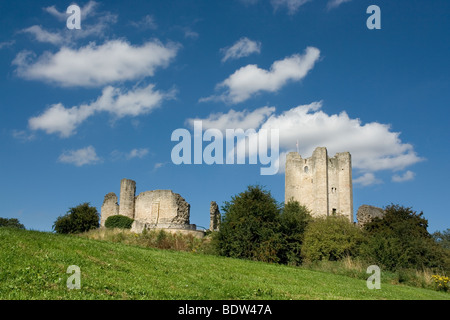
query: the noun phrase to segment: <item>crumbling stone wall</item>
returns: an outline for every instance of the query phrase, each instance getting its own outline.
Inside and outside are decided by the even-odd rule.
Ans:
[[[372,221],[373,219],[378,218],[382,219],[385,215],[385,211],[381,208],[376,207],[368,205],[362,205],[358,208],[357,215],[357,223],[359,227],[363,227],[366,224]]]
[[[119,210],[118,199],[115,193],[108,193],[104,198],[103,204],[101,208],[101,216],[100,225],[104,227],[106,219],[110,216],[117,215],[119,214]]]
[[[173,193],[171,190],[154,190],[140,193],[136,198],[135,203],[135,215],[134,219],[144,223],[156,225],[167,224],[179,224],[177,225],[189,224],[190,209],[190,205],[178,194]]]
[[[220,227],[221,215],[219,209],[219,207],[215,201],[211,201],[210,208],[210,225],[209,230],[212,231],[218,231]]]

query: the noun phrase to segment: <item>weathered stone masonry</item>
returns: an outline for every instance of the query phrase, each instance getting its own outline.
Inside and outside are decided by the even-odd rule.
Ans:
[[[352,173],[351,156],[349,152],[338,153],[332,158],[328,158],[327,149],[323,147],[318,147],[314,151],[311,157],[304,159],[296,152],[289,153],[286,158],[285,183],[285,200],[286,204],[292,198],[312,211],[313,216],[326,216],[339,214],[347,217],[353,223],[353,204]]]
[[[128,217],[134,219],[131,231],[139,233],[147,229],[163,229],[171,231],[178,231],[200,233],[204,231],[196,231],[196,224],[190,224],[190,204],[180,195],[169,190],[155,190],[142,192],[136,197],[136,185],[135,181],[127,179],[122,179],[120,190],[120,204],[117,203],[117,197],[115,193],[109,193],[105,196],[103,204],[101,208],[101,226],[104,227],[106,219],[110,216],[117,215],[123,215]],[[214,213],[214,217],[211,221],[213,230],[217,230],[220,218],[220,214],[217,204]]]

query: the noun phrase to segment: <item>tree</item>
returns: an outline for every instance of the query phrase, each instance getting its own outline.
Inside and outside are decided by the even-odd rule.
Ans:
[[[85,232],[99,227],[99,215],[95,207],[91,207],[89,203],[84,203],[69,209],[66,215],[58,217],[54,223],[53,228],[57,233],[68,234]]]
[[[280,217],[280,231],[285,242],[284,248],[280,253],[280,262],[293,265],[298,265],[302,263],[301,249],[306,228],[312,220],[311,212],[297,201],[290,200],[285,204]]]
[[[5,218],[0,218],[0,227],[5,227],[21,229],[25,229],[24,225],[20,223],[18,219],[14,218],[9,218],[11,219]]]
[[[307,227],[304,236],[302,251],[302,255],[305,260],[310,262],[322,260],[332,260],[330,261],[340,260],[348,256],[357,256],[359,253],[359,247],[363,240],[363,236],[361,230],[349,221],[346,217],[337,216],[316,217]]]
[[[283,240],[279,231],[280,223],[280,206],[268,191],[259,186],[249,186],[246,191],[232,197],[231,201],[227,201],[222,208],[223,218],[220,229],[215,235],[215,241],[218,253],[225,256],[263,261],[268,262],[279,262],[278,254],[283,244]]]
[[[445,253],[441,247],[435,242],[427,230],[428,222],[423,216],[423,211],[419,214],[410,208],[392,204],[385,208],[385,214],[382,219],[378,218],[365,225],[366,236],[367,242],[362,245],[362,253],[365,258],[390,270],[397,270],[403,268],[412,268],[421,269],[426,267],[431,268],[449,268],[445,266]]]
[[[450,228],[448,228],[444,231],[440,232],[441,231],[436,231],[436,232],[432,234],[433,239],[442,247],[445,249],[450,250]]]

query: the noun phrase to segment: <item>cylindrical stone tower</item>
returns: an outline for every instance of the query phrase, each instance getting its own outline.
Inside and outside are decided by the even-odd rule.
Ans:
[[[127,179],[122,179],[121,182],[120,197],[119,210],[119,214],[134,219],[135,207],[135,199],[136,185],[135,181]]]

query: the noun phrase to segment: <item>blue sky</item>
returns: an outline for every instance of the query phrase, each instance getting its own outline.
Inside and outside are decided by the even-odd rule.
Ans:
[[[446,203],[450,189],[449,159],[450,41],[450,2],[445,0],[427,1],[242,0],[208,1],[75,1],[0,1],[0,101],[1,115],[0,183],[1,217],[17,218],[29,229],[50,231],[56,218],[81,202],[89,202],[100,210],[105,193],[119,193],[121,178],[135,179],[138,192],[156,189],[170,189],[182,195],[191,205],[191,223],[208,228],[210,201],[224,202],[254,183],[265,186],[279,202],[284,200],[284,169],[275,175],[260,175],[260,165],[174,165],[170,153],[177,143],[170,140],[172,132],[180,127],[192,131],[193,120],[203,120],[204,129],[251,128],[276,128],[280,130],[280,163],[285,152],[295,151],[297,140],[301,155],[308,158],[316,146],[327,147],[330,156],[347,150],[352,154],[354,211],[363,203],[382,207],[394,203],[412,207],[428,219],[430,232],[450,228],[450,220]],[[81,8],[81,30],[68,30],[66,8],[75,3]],[[366,25],[368,7],[374,4],[381,8],[381,29],[369,30]]]

